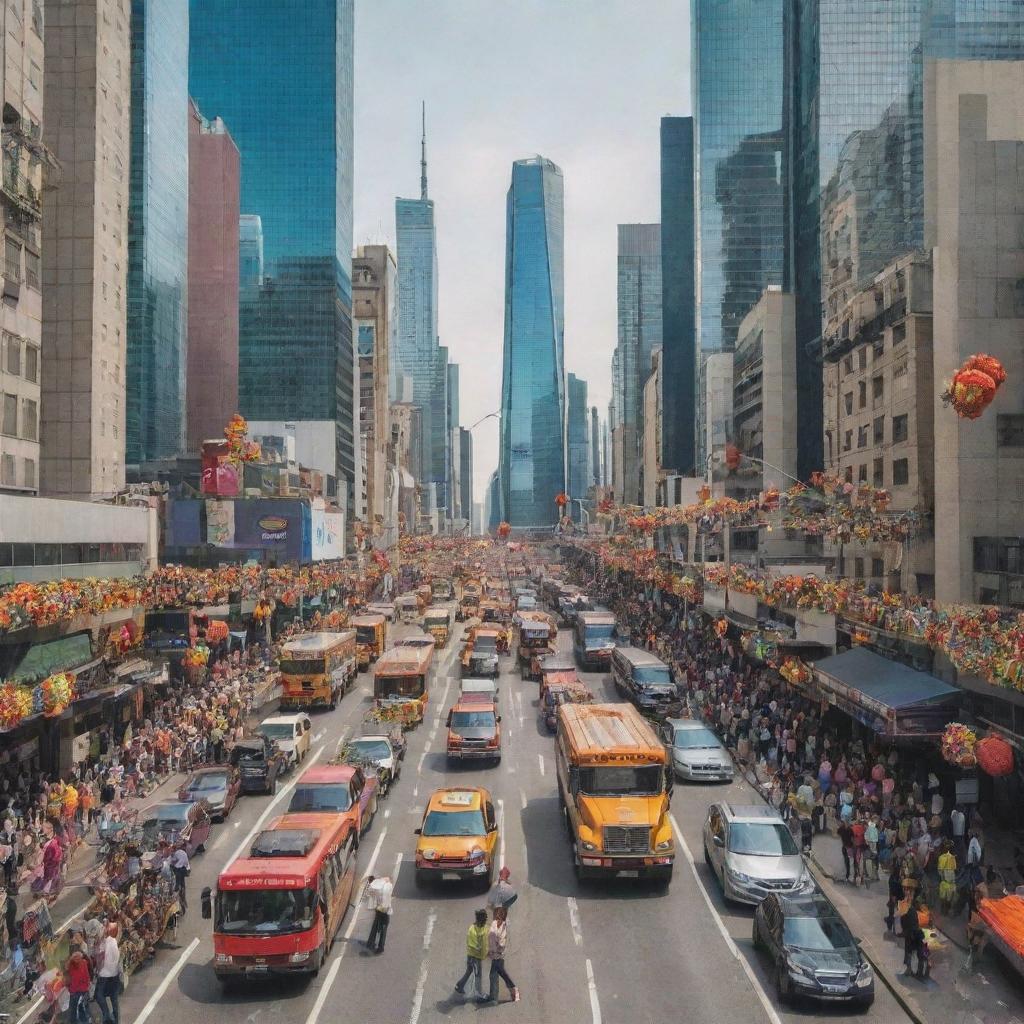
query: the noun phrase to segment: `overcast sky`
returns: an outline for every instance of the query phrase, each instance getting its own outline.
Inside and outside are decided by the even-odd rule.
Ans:
[[[426,100],[430,197],[434,198],[438,238],[440,339],[461,367],[461,422],[466,427],[499,407],[504,307],[505,198],[513,160],[541,153],[562,167],[565,189],[565,341],[567,370],[589,381],[589,400],[605,416],[610,392],[610,360],[616,341],[616,224],[659,221],[659,118],[690,113],[688,0],[356,0],[355,155],[355,245],[386,241],[394,248],[394,198],[419,195],[420,100]],[[491,420],[474,430],[474,501],[482,501],[487,480],[497,463],[497,421]]]

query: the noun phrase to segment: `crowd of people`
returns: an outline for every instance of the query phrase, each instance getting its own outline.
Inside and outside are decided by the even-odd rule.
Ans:
[[[795,837],[809,852],[817,835],[828,832],[840,840],[846,881],[863,886],[888,875],[887,932],[904,940],[906,970],[925,978],[929,968],[925,932],[936,909],[948,916],[967,913],[967,936],[972,965],[985,938],[977,901],[1000,882],[993,871],[984,867],[984,823],[975,806],[947,803],[936,752],[913,751],[857,728],[843,714],[793,688],[772,665],[756,661],[709,617],[699,612],[685,613],[682,601],[669,594],[657,599],[626,574],[613,575],[580,559],[573,568],[575,581],[615,613],[620,633],[636,646],[647,647],[672,666],[674,677],[691,710],[713,728],[770,802],[789,821]]]

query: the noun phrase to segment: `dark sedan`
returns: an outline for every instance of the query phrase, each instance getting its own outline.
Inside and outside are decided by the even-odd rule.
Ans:
[[[225,821],[237,801],[240,789],[240,777],[237,769],[231,766],[216,766],[197,770],[192,773],[178,792],[178,799],[183,802],[192,802],[203,799],[209,802],[214,820]]]

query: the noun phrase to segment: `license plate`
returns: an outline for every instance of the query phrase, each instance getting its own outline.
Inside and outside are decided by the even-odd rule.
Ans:
[[[256,966],[250,966],[246,967],[246,975],[264,975],[268,973],[268,967],[265,965],[260,965]]]
[[[619,870],[617,873],[618,877],[637,878],[639,877],[639,870]]]
[[[442,872],[441,876],[443,881],[459,881],[461,876],[458,873],[454,872]]]
[[[822,984],[821,987],[825,993],[834,994],[841,994],[846,992],[846,988],[843,986]]]

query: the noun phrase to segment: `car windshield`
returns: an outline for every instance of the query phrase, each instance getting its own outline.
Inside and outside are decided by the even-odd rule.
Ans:
[[[435,615],[430,615],[425,618],[425,624],[428,626],[448,626],[448,619],[447,615],[439,614],[433,614]]]
[[[610,639],[614,637],[615,628],[614,624],[594,624],[586,626],[584,631],[585,639],[588,642]]]
[[[265,723],[259,727],[259,731],[264,735],[274,740],[283,739],[294,739],[294,725],[291,723]]]
[[[325,673],[324,658],[283,658],[280,663],[280,671],[285,674],[292,675],[313,675]]]
[[[465,728],[486,728],[493,729],[495,725],[495,717],[492,711],[460,711],[452,713],[451,728],[457,730]]]
[[[159,827],[168,827],[181,828],[187,821],[191,804],[183,803],[157,808],[151,814],[147,822],[147,826],[155,825]]]
[[[223,933],[236,934],[278,934],[312,929],[318,896],[314,890],[300,890],[260,889],[223,891],[218,895],[216,930]]]
[[[844,923],[836,915],[826,917],[787,917],[784,921],[783,939],[786,945],[814,951],[827,951],[852,948],[855,944],[853,937]]]
[[[653,684],[671,685],[671,677],[668,667],[663,665],[656,666],[647,666],[637,667],[634,671],[634,678],[637,683],[645,686]]]
[[[717,737],[710,729],[702,728],[698,729],[675,729],[673,744],[676,748],[685,749],[695,749],[718,748],[720,744]]]
[[[496,650],[497,642],[495,636],[485,635],[475,637],[473,647],[473,652],[489,653]]]
[[[615,765],[604,767],[585,768],[580,770],[580,789],[585,793],[593,795],[604,795],[625,794],[636,795],[657,794],[662,791],[664,776],[663,767],[656,765],[630,766]]]
[[[345,812],[351,807],[351,794],[347,784],[306,784],[296,786],[288,807],[288,812]]]
[[[454,836],[481,836],[485,834],[484,820],[481,810],[449,811],[432,810],[427,814],[422,827],[422,835],[431,837]]]
[[[354,752],[372,761],[383,761],[393,756],[393,751],[387,742],[382,740],[354,740],[350,745]]]
[[[219,790],[225,788],[227,780],[225,775],[220,773],[206,774],[198,776],[192,779],[186,788],[192,792],[206,792]]]
[[[793,856],[799,853],[792,835],[786,825],[780,822],[760,823],[734,822],[729,829],[729,850],[734,853],[755,856]]]

